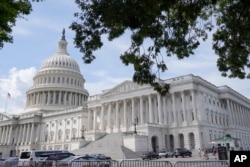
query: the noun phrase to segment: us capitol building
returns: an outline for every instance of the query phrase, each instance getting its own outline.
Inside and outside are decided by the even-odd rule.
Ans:
[[[229,134],[235,141],[232,143],[225,143],[230,148],[235,149],[246,148],[250,147],[250,100],[227,86],[222,86],[218,87],[197,76],[191,75],[182,76],[160,81],[171,84],[170,93],[165,96],[160,96],[150,85],[139,85],[130,81],[125,81],[114,87],[104,91],[100,94],[90,96],[84,86],[85,80],[76,61],[67,53],[67,44],[64,33],[58,44],[58,50],[53,56],[48,58],[42,65],[40,69],[33,79],[33,86],[26,92],[26,106],[23,112],[17,115],[13,115],[3,112],[0,113],[0,157],[14,156],[18,156],[21,151],[32,150],[57,150],[61,149],[71,151],[77,154],[98,153],[104,153],[109,155],[113,158],[129,158],[129,155],[138,155],[142,152],[149,151],[158,151],[164,149],[174,150],[174,148],[185,147],[193,151],[203,148],[211,147],[216,139]]]

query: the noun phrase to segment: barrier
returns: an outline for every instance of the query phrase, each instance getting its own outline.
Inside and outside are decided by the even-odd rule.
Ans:
[[[82,160],[80,161],[75,161],[71,163],[68,167],[202,167],[228,167],[230,166],[228,161],[224,160],[214,160],[216,161],[211,160],[201,161],[178,161],[174,163],[168,161],[152,160],[123,160],[120,162],[113,160],[98,160],[100,161],[94,160]],[[23,162],[24,163],[17,165],[20,167],[47,167],[45,166],[39,166],[38,163],[34,164],[30,164]],[[58,164],[54,164],[56,165],[51,167],[62,167]],[[64,167],[66,167],[65,164]]]
[[[98,160],[100,161],[94,160],[87,160],[85,161],[73,161],[70,165],[70,167],[119,167],[119,163],[118,161],[110,160]]]
[[[19,161],[17,167],[45,167],[45,161]],[[14,167],[16,167],[15,165]]]
[[[208,160],[206,161],[179,161],[174,164],[174,167],[193,167],[197,166],[208,167],[229,167],[229,165],[228,161],[212,161]]]
[[[160,161],[144,160],[124,160],[120,162],[120,167],[172,167],[172,164],[168,161]]]

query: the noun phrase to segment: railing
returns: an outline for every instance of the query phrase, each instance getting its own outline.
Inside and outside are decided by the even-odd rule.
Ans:
[[[221,160],[219,161],[213,161],[207,160],[205,161],[179,161],[174,164],[174,167],[194,167],[198,166],[207,167],[229,167],[229,165],[228,161]]]
[[[173,166],[172,163],[171,163],[168,161],[152,161],[146,160],[148,161],[138,160],[123,160],[122,162],[121,160],[119,167],[171,167]]]
[[[135,135],[134,131],[130,131],[128,132],[123,132],[123,135],[126,136],[130,136]],[[142,132],[138,131],[137,130],[136,135],[141,135],[142,136],[148,134],[146,132]]]
[[[110,160],[87,160],[89,161],[85,160],[87,161],[75,161],[70,164],[70,167],[119,167],[119,163],[118,161]],[[61,165],[57,166],[60,167],[60,166]]]
[[[63,164],[63,167],[228,167],[230,166],[228,161],[224,160],[220,160],[214,161],[210,160],[200,161],[178,161],[174,163],[174,162],[165,161],[153,160],[123,160],[120,162],[113,160],[86,160],[82,161],[75,161],[71,163],[67,164]],[[34,161],[32,162],[27,161],[25,162],[20,162],[18,163],[18,167],[62,167],[59,161],[52,166],[48,166],[43,163],[39,163],[39,162],[35,163]]]

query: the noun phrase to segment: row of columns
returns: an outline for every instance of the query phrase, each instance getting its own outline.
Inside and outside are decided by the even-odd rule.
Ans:
[[[31,144],[35,142],[34,140],[34,136],[39,137],[39,128],[40,130],[39,123],[36,127],[37,128],[36,130],[37,134],[33,134],[35,133],[35,125],[34,123],[25,123],[27,124],[13,125],[9,125],[0,127],[0,143],[3,145],[8,145],[12,144],[19,145]],[[14,127],[15,125],[15,129]]]
[[[227,103],[229,110],[229,118],[231,123],[229,124],[236,126],[247,127],[245,128],[250,127],[250,109],[241,105],[238,103],[234,101],[228,99],[227,102]]]
[[[5,145],[7,145],[11,143],[11,138],[10,133],[11,135],[13,126],[12,125],[8,125],[6,126],[1,126],[0,129],[0,144]]]
[[[119,129],[127,129],[132,125],[134,121],[138,121],[139,124],[150,123],[163,124],[167,125],[168,124],[172,124],[172,126],[177,126],[179,123],[178,118],[181,114],[178,112],[182,111],[183,121],[185,123],[187,123],[187,108],[185,100],[186,98],[184,90],[183,92],[178,92],[181,94],[176,96],[176,93],[171,94],[171,97],[164,96],[164,97],[158,94],[152,94],[135,97],[132,98],[102,103],[100,107],[94,107],[90,109],[89,108],[88,119],[89,124],[87,129],[98,130],[97,123],[97,117],[100,116],[100,121],[99,119],[100,126],[100,130],[108,129],[112,129],[113,125],[110,124],[114,121],[114,127]],[[197,120],[195,93],[193,90],[189,95],[191,95],[192,103],[188,104],[190,109],[191,107],[193,111],[193,120]],[[177,96],[181,98],[181,108],[177,109],[176,105],[180,105],[176,101]],[[167,98],[172,104],[171,106],[167,105]],[[107,120],[106,126],[105,124],[105,120]],[[173,120],[170,118],[173,117]]]
[[[64,105],[76,105],[80,106],[84,104],[87,100],[87,96],[83,94],[71,92],[63,91],[43,91],[41,92],[30,93],[27,95],[27,99],[26,106],[39,105],[51,105],[49,104],[55,105],[59,104]]]
[[[206,115],[207,113],[207,122],[211,124],[221,125],[223,126],[227,126],[229,125],[229,121],[228,114],[224,113],[226,114],[223,114],[207,110]]]

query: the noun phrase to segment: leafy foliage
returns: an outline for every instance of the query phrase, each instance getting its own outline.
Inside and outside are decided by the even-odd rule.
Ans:
[[[95,58],[93,51],[101,48],[103,44],[101,40],[102,35],[107,34],[110,41],[121,36],[127,30],[131,30],[131,47],[120,56],[122,62],[126,65],[132,64],[135,70],[133,80],[140,84],[150,84],[161,94],[166,94],[169,90],[169,85],[163,82],[159,78],[159,74],[167,70],[166,64],[162,55],[163,48],[167,56],[175,55],[180,59],[192,55],[194,50],[199,46],[201,40],[207,40],[207,31],[211,31],[213,26],[209,18],[213,10],[216,1],[205,0],[201,1],[191,0],[175,0],[171,1],[161,0],[90,0],[75,0],[82,12],[74,14],[77,20],[71,24],[71,28],[77,33],[74,41],[76,45],[84,54],[83,58],[86,63],[91,63]],[[152,43],[145,51],[143,45],[146,39],[150,39]]]
[[[159,93],[164,94],[169,91],[169,86],[160,80],[159,74],[167,69],[166,63],[162,54],[163,49],[166,53],[166,56],[176,56],[180,59],[191,56],[194,50],[199,46],[201,40],[207,40],[207,32],[212,30],[216,25],[216,29],[213,35],[213,48],[219,57],[217,63],[218,69],[222,72],[222,76],[245,78],[250,76],[246,71],[250,66],[249,60],[250,22],[250,1],[246,0],[173,0],[172,1],[160,0],[75,0],[82,12],[74,14],[78,20],[72,23],[71,27],[76,33],[75,44],[84,54],[83,58],[86,63],[90,63],[96,58],[92,52],[102,47],[101,35],[107,34],[110,41],[121,36],[127,30],[131,31],[131,47],[119,57],[125,65],[133,64],[135,72],[132,80],[140,84],[151,84]],[[146,39],[150,39],[153,43],[145,50],[143,50],[143,45]]]
[[[104,34],[108,34],[108,39],[112,40],[121,36],[127,29],[131,30],[131,46],[125,53],[120,56],[122,62],[126,65],[133,64],[135,72],[133,78],[134,81],[140,84],[150,84],[159,92],[163,94],[167,93],[169,89],[169,85],[159,81],[157,74],[166,71],[167,67],[161,54],[161,49],[165,47],[167,56],[175,55],[180,58],[188,57],[199,44],[199,38],[206,39],[205,29],[212,27],[199,26],[196,20],[205,20],[207,13],[205,10],[209,5],[207,1],[199,1],[195,2],[183,1],[172,1],[158,0],[154,1],[146,0],[119,0],[94,0],[90,1],[86,0],[76,0],[76,2],[82,11],[82,13],[77,13],[74,15],[78,18],[78,22],[73,22],[71,28],[76,31],[75,44],[84,54],[83,58],[86,63],[91,63],[95,58],[92,52],[100,48],[101,48],[103,44],[100,37]],[[144,51],[141,47],[146,39],[150,39],[154,42]],[[198,18],[199,13],[203,13],[203,16]],[[155,64],[157,70],[153,71]]]
[[[11,43],[13,42],[13,38],[11,34],[13,26],[15,26],[16,20],[18,18],[23,18],[24,15],[28,15],[32,11],[31,0],[7,0],[2,0],[0,3],[0,49],[3,48],[5,42]],[[43,0],[32,0],[38,2]]]
[[[250,68],[249,56],[250,52],[250,1],[246,0],[225,0],[220,2],[217,9],[218,16],[217,17],[217,22],[218,28],[216,32],[214,33],[213,38],[214,39],[213,48],[219,56],[217,63],[217,65],[223,76],[227,76],[231,78],[237,77],[243,79],[246,77],[249,78],[250,74],[246,74],[246,70]]]
[[[74,0],[82,12],[75,13],[76,20],[70,26],[76,33],[74,41],[76,46],[84,54],[83,59],[85,63],[90,63],[96,58],[93,52],[103,47],[102,36],[107,35],[110,41],[120,37],[127,31],[131,31],[131,40],[130,47],[120,57],[122,61],[125,65],[133,65],[134,69],[134,73],[133,80],[140,84],[150,84],[162,95],[166,94],[169,90],[169,85],[163,82],[160,78],[160,74],[168,69],[163,55],[170,56],[177,56],[180,60],[195,53],[193,51],[199,46],[201,41],[207,39],[207,33],[215,27],[213,35],[213,48],[218,56],[217,65],[223,76],[231,78],[237,77],[242,79],[250,76],[248,72],[250,67],[249,56],[250,48],[250,1],[248,0],[150,0]],[[32,11],[31,1],[39,2],[44,0],[6,0],[0,3],[0,49],[3,47],[5,42],[14,42],[11,33],[17,18],[22,18],[27,15]],[[150,45],[144,50],[145,41],[151,41]]]

